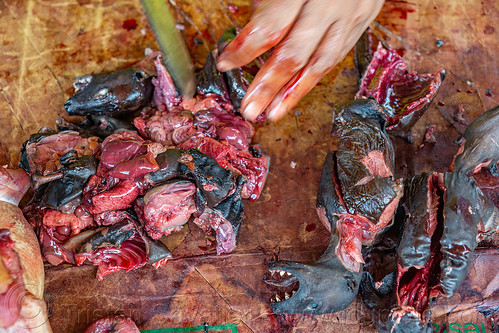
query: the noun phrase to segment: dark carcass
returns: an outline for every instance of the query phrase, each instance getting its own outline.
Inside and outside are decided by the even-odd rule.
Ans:
[[[362,255],[362,246],[373,244],[392,223],[395,210],[402,195],[402,182],[393,178],[394,157],[392,144],[384,129],[385,118],[379,111],[380,107],[374,100],[359,100],[348,104],[339,111],[333,129],[340,137],[337,150],[328,154],[323,169],[317,200],[317,211],[320,219],[332,234],[328,249],[316,262],[305,264],[283,261],[270,266],[271,271],[284,271],[287,279],[270,279],[266,282],[277,287],[298,287],[296,293],[289,299],[271,304],[273,310],[278,313],[291,313],[302,312],[319,314],[339,311],[347,307],[353,300],[357,293],[364,261]]]

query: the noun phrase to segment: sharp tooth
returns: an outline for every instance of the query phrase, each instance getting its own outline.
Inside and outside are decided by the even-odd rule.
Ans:
[[[284,276],[285,272],[284,271],[280,271],[280,276]]]
[[[296,292],[296,290],[293,290],[292,293],[293,296]]]
[[[286,272],[286,275],[290,276],[291,274],[292,273]]]
[[[269,270],[271,274],[273,274],[277,271],[270,269],[272,270]]]
[[[280,302],[281,300],[281,298],[277,295],[276,294],[275,298],[277,302]]]
[[[276,302],[275,301],[273,298],[269,301],[272,303]]]
[[[290,297],[291,296],[287,293],[285,293],[285,299],[289,299]]]

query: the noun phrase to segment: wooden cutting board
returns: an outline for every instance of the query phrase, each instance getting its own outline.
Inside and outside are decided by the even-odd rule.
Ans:
[[[319,316],[301,315],[276,316],[271,312],[268,301],[272,296],[263,281],[267,263],[277,256],[281,259],[309,261],[318,257],[327,246],[328,234],[315,215],[315,201],[322,163],[327,152],[335,148],[335,141],[329,134],[333,106],[352,100],[356,90],[356,73],[351,52],[302,101],[286,118],[276,123],[266,123],[258,127],[255,139],[271,157],[271,167],[265,190],[257,202],[246,202],[246,212],[235,253],[216,257],[213,248],[206,248],[204,234],[193,224],[186,239],[173,253],[174,259],[158,270],[148,267],[127,273],[121,272],[109,275],[99,282],[95,279],[96,267],[46,266],[46,299],[54,332],[82,332],[88,324],[104,315],[118,313],[132,317],[142,329],[190,326],[234,324],[239,332],[370,332],[374,330],[367,313],[359,300],[340,313]],[[113,1],[109,0],[0,0],[0,124],[0,163],[17,166],[20,145],[32,134],[44,126],[53,127],[57,118],[65,114],[63,104],[72,93],[72,81],[75,76],[124,68],[140,60],[146,48],[157,48],[138,0]],[[414,128],[415,141],[411,144],[394,138],[397,154],[397,176],[404,177],[428,170],[445,171],[457,149],[456,140],[470,122],[486,110],[498,104],[499,93],[497,56],[499,9],[495,1],[447,0],[422,0],[418,1],[388,0],[371,29],[384,41],[401,52],[410,69],[422,72],[433,72],[440,67],[447,69],[447,76],[434,103]],[[439,299],[433,313],[433,321],[441,326],[446,323],[473,323],[487,327],[498,318],[499,295],[498,288],[499,259],[497,248],[490,247],[478,250],[472,269],[460,292],[451,299]],[[251,8],[247,1],[171,0],[171,4],[197,66],[202,66],[206,55],[223,30],[232,25],[242,27],[250,16]],[[436,125],[436,143],[423,143],[424,133],[429,125]]]

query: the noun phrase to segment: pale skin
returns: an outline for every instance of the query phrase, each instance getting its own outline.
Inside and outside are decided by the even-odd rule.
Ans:
[[[217,61],[217,66],[220,71],[226,71],[247,64],[273,47],[275,47],[271,55],[256,75],[241,104],[241,113],[245,119],[254,120],[262,113],[266,113],[268,119],[275,121],[281,118],[290,110],[350,51],[365,30],[378,14],[385,0],[263,0],[254,2],[256,9],[249,22],[232,42],[226,46]]]

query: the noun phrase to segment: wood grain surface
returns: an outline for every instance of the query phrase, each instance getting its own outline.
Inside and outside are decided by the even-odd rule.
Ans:
[[[309,261],[318,257],[327,246],[328,234],[315,215],[315,202],[321,167],[327,152],[335,148],[335,141],[329,134],[333,107],[352,99],[356,91],[356,73],[351,52],[281,122],[258,125],[255,139],[271,157],[271,166],[266,187],[258,201],[246,203],[246,212],[236,248],[233,254],[216,256],[214,248],[206,248],[203,233],[193,224],[184,242],[174,251],[172,260],[158,270],[148,267],[127,273],[121,272],[108,275],[100,282],[95,279],[96,267],[46,266],[46,299],[54,332],[82,332],[89,323],[107,314],[119,313],[132,317],[142,329],[204,325],[236,324],[240,332],[374,332],[368,315],[358,300],[342,312],[323,316],[295,315],[277,316],[271,312],[268,302],[272,295],[263,281],[267,263],[276,257],[297,261]],[[63,104],[73,91],[72,81],[76,76],[124,68],[140,60],[147,48],[157,48],[138,0],[113,1],[109,0],[0,0],[0,163],[17,166],[21,143],[43,126],[54,127],[56,118],[65,115]],[[384,42],[402,52],[410,70],[433,72],[440,67],[447,69],[447,76],[433,104],[413,129],[415,141],[411,144],[394,137],[397,154],[397,176],[405,177],[427,170],[445,171],[458,147],[455,141],[470,122],[499,101],[497,52],[499,11],[496,1],[446,0],[423,0],[417,1],[387,0],[372,29]],[[499,316],[499,255],[496,247],[478,250],[469,276],[458,293],[452,299],[438,299],[432,319],[440,325],[453,322],[491,325]],[[204,58],[224,29],[232,25],[243,26],[251,14],[250,2],[239,0],[171,0],[172,7],[197,67],[204,63]],[[436,125],[436,143],[423,143],[424,133],[429,125]]]

